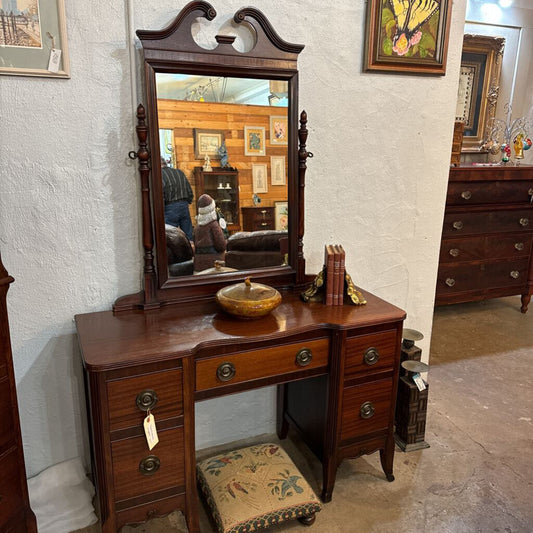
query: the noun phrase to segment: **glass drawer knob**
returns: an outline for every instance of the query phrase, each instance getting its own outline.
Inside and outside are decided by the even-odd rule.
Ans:
[[[158,402],[158,397],[155,391],[150,389],[146,389],[138,394],[136,398],[136,404],[139,410],[145,411],[152,410]]]
[[[527,218],[520,218],[519,222],[522,227],[524,227],[528,226],[529,222],[529,219]]]
[[[230,381],[236,374],[236,370],[234,364],[229,362],[225,362],[220,365],[217,369],[217,377],[219,381],[224,382]]]
[[[296,363],[297,365],[302,367],[306,366],[310,364],[312,360],[312,351],[307,348],[303,348],[297,352],[296,357]]]
[[[516,242],[514,246],[516,250],[521,251],[523,251],[525,247],[523,242]]]
[[[510,277],[512,277],[514,279],[518,279],[520,275],[519,271],[518,271],[515,270],[510,272]]]
[[[142,459],[139,464],[139,470],[143,475],[150,476],[155,474],[159,470],[160,466],[160,460],[156,455],[151,455]]]
[[[461,198],[467,200],[471,199],[472,195],[470,191],[466,190],[468,191],[463,191],[461,194]]]
[[[450,248],[449,253],[452,257],[458,257],[460,253],[459,249],[451,249]]]
[[[452,278],[447,278],[445,282],[447,286],[452,287],[455,285],[455,280]]]
[[[361,418],[366,419],[368,419],[374,416],[375,410],[373,404],[369,401],[367,401],[362,404],[360,408],[360,414]]]
[[[370,347],[365,351],[364,356],[364,360],[365,364],[369,365],[373,365],[377,363],[379,359],[379,353],[377,349],[373,347]]]
[[[463,229],[463,222],[461,221],[454,221],[452,225],[454,229],[459,230]]]

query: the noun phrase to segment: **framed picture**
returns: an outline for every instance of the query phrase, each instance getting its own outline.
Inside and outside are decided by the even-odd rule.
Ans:
[[[367,0],[366,41],[364,61],[365,70],[372,71],[407,72],[445,75],[452,0]]]
[[[0,74],[65,78],[70,77],[65,16],[64,0],[19,0],[15,2],[3,2],[3,9],[0,9]]]
[[[270,143],[274,145],[288,145],[288,121],[287,116],[270,116]]]
[[[249,126],[245,126],[244,131],[245,155],[250,156],[265,156],[265,127]]]
[[[259,164],[252,164],[252,177],[253,193],[268,193],[267,172],[267,164],[261,163]]]
[[[210,159],[220,159],[219,149],[224,141],[224,135],[222,130],[210,130],[198,129],[194,128],[194,141],[195,159],[205,159],[205,156],[209,156]]]
[[[271,164],[271,185],[275,186],[279,185],[284,186],[286,185],[286,162],[285,156],[270,156]]]
[[[274,203],[275,205],[275,230],[288,230],[288,201],[279,201]]]
[[[485,131],[488,123],[495,117],[499,88],[499,83],[505,40],[505,38],[464,34],[455,121],[465,122],[461,152],[478,152],[485,141]]]

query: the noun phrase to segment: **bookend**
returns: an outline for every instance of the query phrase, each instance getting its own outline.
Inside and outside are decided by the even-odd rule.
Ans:
[[[301,299],[305,302],[320,302],[325,303],[326,293],[325,287],[326,287],[325,281],[327,278],[327,268],[325,265],[314,279],[310,287],[301,294]],[[354,305],[366,305],[366,300],[360,291],[355,286],[350,275],[345,271],[344,276],[343,299],[343,303],[348,303]]]

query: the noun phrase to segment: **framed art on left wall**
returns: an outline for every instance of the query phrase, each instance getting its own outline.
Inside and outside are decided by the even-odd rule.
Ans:
[[[69,78],[70,74],[65,16],[64,0],[18,0],[14,2],[3,2],[0,11],[0,74],[27,76],[35,76]],[[6,10],[6,4],[11,7]]]

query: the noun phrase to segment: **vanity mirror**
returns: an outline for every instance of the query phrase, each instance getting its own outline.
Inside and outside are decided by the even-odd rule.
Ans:
[[[280,38],[264,15],[254,8],[243,8],[235,14],[233,22],[236,32],[244,28],[249,32],[252,43],[249,50],[239,51],[234,47],[235,35],[217,35],[212,48],[204,48],[196,42],[194,35],[202,18],[212,22],[217,13],[208,2],[195,1],[188,4],[165,30],[137,30],[143,48],[146,109],[139,105],[137,131],[140,150],[129,155],[139,159],[142,194],[144,264],[144,292],[118,299],[114,306],[115,312],[138,307],[147,309],[169,303],[212,297],[221,286],[249,276],[258,281],[278,287],[295,286],[304,283],[305,271],[303,253],[303,190],[307,157],[313,155],[306,151],[306,114],[302,113],[298,129],[298,81],[297,58],[304,46],[289,43]],[[209,194],[215,202],[218,216],[225,219],[225,251],[219,254],[225,268],[198,260],[200,254],[211,254],[214,250],[204,246],[189,247],[188,239],[165,221],[165,199],[161,167],[162,158],[168,166],[181,170],[189,182],[194,196],[189,211],[193,225],[197,224],[198,200],[202,194]]]

